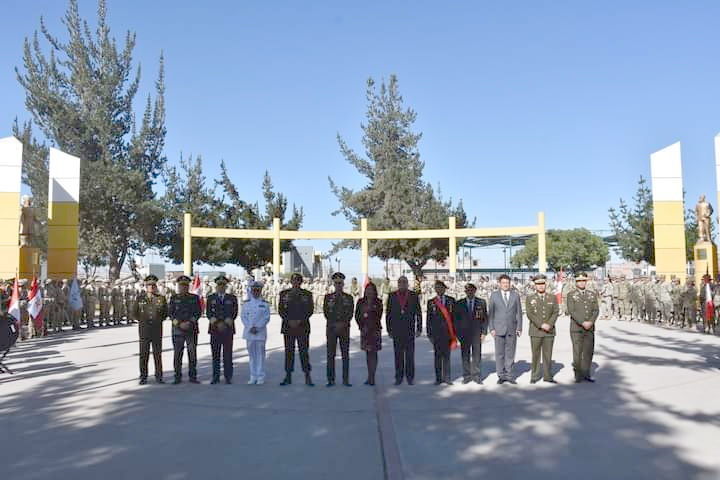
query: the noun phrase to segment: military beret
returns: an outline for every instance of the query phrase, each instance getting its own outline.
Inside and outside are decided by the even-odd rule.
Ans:
[[[176,280],[177,283],[184,283],[188,284],[191,283],[192,280],[186,275],[180,275]]]
[[[335,272],[331,277],[332,280],[334,280],[338,279],[343,280],[346,278],[344,274],[340,272]]]
[[[229,283],[229,281],[225,275],[218,275],[214,280],[215,283],[225,283],[225,284]]]
[[[441,280],[436,280],[435,283],[435,287],[441,286],[439,287],[447,288],[447,285]]]
[[[582,272],[576,276],[576,281],[586,281],[588,280],[588,276],[586,273]]]
[[[153,284],[158,282],[158,277],[152,274],[151,274],[147,276],[146,276],[144,280],[145,283],[148,284]]]

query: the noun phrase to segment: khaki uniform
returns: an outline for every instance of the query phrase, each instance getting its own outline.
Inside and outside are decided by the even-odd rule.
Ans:
[[[526,312],[529,322],[529,333],[531,344],[532,356],[531,379],[533,382],[539,380],[540,372],[540,358],[542,354],[543,370],[543,378],[546,382],[552,380],[552,355],[555,333],[555,324],[559,313],[559,309],[555,296],[546,292],[542,294],[538,293],[534,293],[529,296],[526,301]],[[547,332],[541,329],[543,324],[551,325],[551,329]]]
[[[577,289],[568,294],[568,312],[571,318],[570,325],[570,331],[573,348],[573,364],[576,381],[581,381],[590,377],[591,373],[592,360],[594,352],[594,339],[595,325],[599,312],[598,300],[596,295],[591,291]],[[587,330],[581,325],[586,321],[592,324],[591,328]]]

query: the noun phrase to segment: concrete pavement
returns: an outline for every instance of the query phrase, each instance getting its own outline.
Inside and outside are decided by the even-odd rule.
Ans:
[[[434,386],[432,347],[425,338],[417,340],[417,385],[393,387],[392,343],[386,338],[380,357],[379,384],[374,388],[365,386],[365,361],[355,329],[351,349],[351,387],[325,388],[324,319],[315,315],[310,345],[316,388],[303,386],[301,372],[296,371],[294,385],[280,388],[284,358],[278,318],[273,316],[268,343],[268,384],[261,386],[246,386],[248,367],[244,340],[235,337],[235,384],[211,385],[209,335],[203,322],[199,344],[199,372],[204,385],[154,385],[151,359],[149,385],[137,386],[138,365],[137,326],[125,326],[65,333],[18,344],[6,360],[16,375],[0,375],[0,425],[2,478],[15,479],[207,479],[233,477],[275,479],[361,479],[544,478],[720,479],[720,337],[635,323],[600,321],[596,344],[596,384],[573,384],[568,319],[561,319],[554,352],[557,385],[529,383],[529,338],[520,338],[516,366],[518,385],[496,385],[492,341],[483,344],[483,385]],[[163,359],[166,381],[172,378],[172,346],[167,325]],[[453,377],[461,376],[459,351],[453,353]]]

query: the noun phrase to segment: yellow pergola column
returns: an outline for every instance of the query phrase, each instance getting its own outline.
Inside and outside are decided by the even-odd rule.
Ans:
[[[280,268],[281,248],[280,237],[281,222],[280,218],[273,218],[273,236],[272,240],[273,244],[273,273],[274,281],[276,282],[279,280]]]
[[[547,269],[547,258],[545,216],[544,212],[540,211],[542,212],[538,212],[538,267],[539,273],[546,273]]]
[[[188,276],[192,276],[192,214],[187,212],[184,214],[183,225],[183,266],[184,274]]]
[[[684,282],[686,278],[686,246],[683,195],[681,155],[681,142],[677,142],[650,155],[652,192],[654,219],[655,263],[657,275],[665,275],[668,279],[673,275]]]
[[[79,233],[79,200],[80,178],[80,159],[51,147],[49,161],[48,228],[48,252],[47,263],[48,277],[55,279],[67,279],[76,276],[77,268]]]
[[[368,275],[369,268],[368,264],[369,260],[369,253],[368,230],[368,224],[367,219],[363,218],[361,220],[361,271],[363,279],[363,287],[364,289],[365,279],[369,278]]]
[[[14,278],[18,271],[20,259],[19,247],[20,201],[22,161],[22,143],[14,137],[0,138],[0,278],[5,279]]]
[[[452,216],[449,219],[449,249],[448,253],[449,267],[449,273],[452,281],[456,280],[455,279],[457,267],[457,248],[456,225],[456,217]]]

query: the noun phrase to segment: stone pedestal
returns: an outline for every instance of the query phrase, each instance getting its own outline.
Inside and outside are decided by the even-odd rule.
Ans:
[[[700,241],[695,244],[694,251],[695,283],[698,288],[702,283],[702,278],[707,272],[714,280],[718,273],[717,247],[712,241]]]
[[[30,282],[35,274],[38,278],[40,275],[40,249],[35,247],[19,247],[19,278],[25,278]]]

